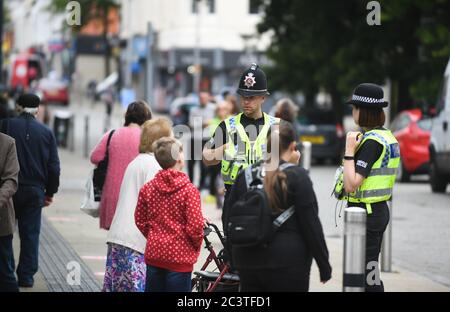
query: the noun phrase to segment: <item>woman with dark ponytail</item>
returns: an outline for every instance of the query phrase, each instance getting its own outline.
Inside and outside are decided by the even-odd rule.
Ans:
[[[272,210],[274,219],[290,207],[294,205],[294,213],[276,232],[269,244],[255,247],[245,247],[231,246],[232,262],[240,277],[241,283],[241,291],[300,291],[305,292],[309,290],[309,279],[313,257],[319,267],[321,283],[326,283],[331,277],[331,267],[328,260],[328,252],[321,224],[318,215],[318,205],[311,181],[306,171],[298,165],[300,154],[297,148],[295,128],[289,122],[281,121],[279,126],[273,128],[273,133],[269,133],[267,150],[269,155],[268,160],[264,163],[255,164],[254,166],[263,166],[264,178],[264,189],[266,193],[269,205]],[[229,200],[225,206],[224,213],[247,192],[245,174],[241,171],[232,189]],[[280,170],[279,166],[286,163],[294,164],[285,170]]]

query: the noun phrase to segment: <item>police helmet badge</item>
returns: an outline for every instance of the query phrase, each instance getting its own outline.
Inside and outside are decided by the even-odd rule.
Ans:
[[[252,87],[256,84],[256,80],[253,73],[248,73],[246,77],[245,75],[244,82],[244,83],[247,88],[251,88]]]

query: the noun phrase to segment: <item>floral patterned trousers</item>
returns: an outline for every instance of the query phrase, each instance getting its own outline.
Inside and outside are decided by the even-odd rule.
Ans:
[[[146,270],[146,266],[144,258],[144,255],[132,249],[113,243],[108,243],[106,266],[103,288],[103,292],[145,292]]]

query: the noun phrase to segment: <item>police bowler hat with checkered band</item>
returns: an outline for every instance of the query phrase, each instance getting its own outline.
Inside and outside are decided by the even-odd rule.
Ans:
[[[257,64],[253,63],[242,75],[239,82],[239,86],[237,92],[240,95],[244,97],[257,96],[266,95],[270,95],[267,88],[267,79],[265,73],[261,70]]]
[[[354,91],[351,100],[345,103],[358,107],[375,108],[382,108],[388,106],[388,102],[383,100],[384,96],[383,89],[379,86],[375,84],[369,83],[363,83],[358,85]]]

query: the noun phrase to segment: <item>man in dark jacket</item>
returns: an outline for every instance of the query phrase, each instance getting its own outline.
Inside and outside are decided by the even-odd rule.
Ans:
[[[18,282],[20,287],[32,287],[34,283],[33,277],[38,269],[38,253],[42,206],[48,206],[52,203],[53,195],[58,191],[60,171],[60,165],[55,137],[50,129],[37,121],[35,117],[38,113],[40,101],[39,97],[33,94],[22,94],[17,101],[17,107],[21,112],[19,116],[2,123],[2,132],[6,133],[15,139],[20,167],[18,190],[14,197],[14,206],[19,229],[20,242],[21,240],[19,263],[17,269]]]
[[[4,134],[0,133],[0,292],[18,292],[18,287],[14,271],[14,264],[13,247],[12,243],[15,221],[15,217],[12,198],[18,187],[18,182],[19,166],[14,139]]]

